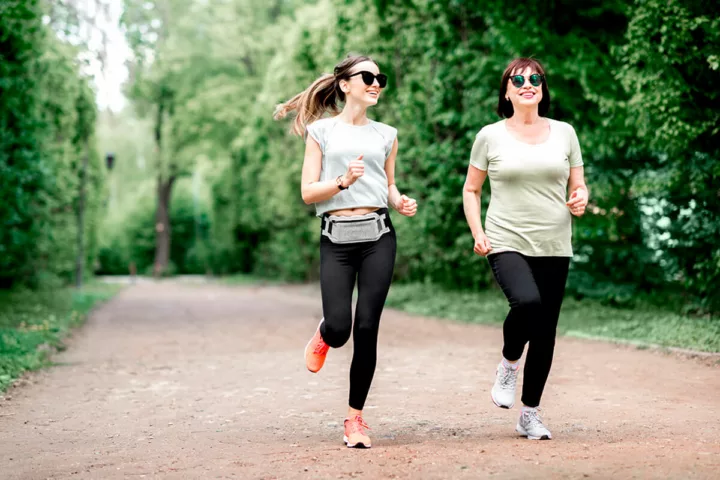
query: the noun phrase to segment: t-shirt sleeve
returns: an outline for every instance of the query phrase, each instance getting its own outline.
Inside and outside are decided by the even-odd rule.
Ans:
[[[577,135],[573,127],[568,124],[568,133],[570,146],[569,150],[568,159],[570,167],[576,167],[583,166],[583,162],[582,155]]]
[[[323,126],[321,122],[316,121],[306,127],[306,143],[307,141],[307,136],[311,137],[318,143],[320,147],[323,154],[325,150],[325,134]]]
[[[484,127],[477,135],[471,151],[470,160],[470,165],[484,171],[488,171],[488,138],[487,131]]]
[[[396,128],[392,127],[388,127],[386,136],[385,157],[387,158],[390,154],[398,132]]]

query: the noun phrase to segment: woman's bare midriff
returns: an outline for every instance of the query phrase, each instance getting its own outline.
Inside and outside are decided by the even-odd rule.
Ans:
[[[376,211],[380,208],[376,207],[357,207],[359,208],[341,209],[328,212],[329,215],[340,216],[355,216],[364,215]]]

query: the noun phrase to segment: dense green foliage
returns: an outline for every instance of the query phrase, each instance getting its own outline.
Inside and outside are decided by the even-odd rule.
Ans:
[[[73,37],[79,18],[66,1],[8,0],[0,3],[0,288],[58,284],[72,280],[77,259],[79,212],[84,205],[84,265],[98,272],[125,274],[133,264],[139,273],[236,273],[285,280],[309,280],[318,277],[318,224],[313,208],[300,201],[299,184],[304,144],[287,133],[289,123],[272,121],[273,106],[299,92],[350,52],[372,55],[391,81],[371,116],[399,128],[398,184],[401,190],[418,199],[420,208],[415,219],[395,217],[399,241],[396,279],[414,283],[404,291],[408,299],[425,297],[418,283],[475,293],[493,284],[486,262],[472,254],[472,241],[463,216],[461,193],[474,134],[497,117],[494,113],[499,76],[512,57],[533,55],[544,62],[552,98],[551,117],[571,123],[579,134],[592,201],[587,214],[574,223],[575,259],[567,289],[586,306],[569,302],[570,326],[591,333],[672,343],[670,331],[682,345],[717,350],[717,320],[704,314],[720,311],[720,200],[720,93],[720,20],[712,3],[698,0],[603,0],[542,2],[486,0],[230,0],[218,3],[195,0],[126,0],[122,20],[133,55],[127,92],[133,106],[120,114],[105,112],[97,118],[90,81],[82,72],[82,42]],[[675,316],[656,311],[619,313],[608,305],[647,307],[644,298],[671,299]],[[98,151],[116,153],[116,166],[108,177]],[[581,328],[574,322],[597,305],[598,318]],[[501,299],[493,292],[477,297],[499,312]],[[5,335],[0,346],[25,345],[25,340]],[[438,299],[427,306],[427,314],[446,309]],[[79,188],[87,158],[85,196]],[[35,353],[21,368],[37,365]],[[462,304],[475,305],[459,292]]]
[[[91,309],[100,302],[109,298],[118,290],[119,286],[92,284],[79,291],[65,288],[52,291],[34,292],[30,291],[0,292],[0,392],[9,386],[24,371],[38,369],[48,363],[48,353],[63,347],[62,341],[70,329],[82,323]]]
[[[633,185],[633,189],[654,220],[650,233],[666,278],[674,281],[701,299],[704,307],[720,312],[720,244],[716,241],[720,234],[720,93],[713,85],[720,83],[720,16],[712,3],[698,0],[643,0],[638,2],[629,26],[625,44],[616,50],[621,66],[618,76],[629,95],[626,101],[619,106],[617,116],[637,136],[633,143],[651,153],[649,164],[645,165]]]
[[[717,311],[720,307],[713,295],[720,286],[720,252],[714,239],[720,234],[718,95],[714,86],[720,79],[720,28],[712,4],[693,0],[573,1],[538,2],[394,0],[321,0],[309,2],[235,0],[221,4],[187,1],[178,5],[169,21],[167,1],[127,2],[126,22],[139,66],[131,88],[146,93],[135,101],[141,110],[154,98],[153,116],[158,114],[158,97],[147,94],[149,85],[172,92],[174,111],[166,120],[168,142],[183,174],[190,174],[198,161],[211,163],[209,233],[205,260],[214,273],[247,273],[282,279],[310,280],[318,275],[318,224],[312,208],[303,204],[298,191],[304,143],[287,133],[288,124],[271,120],[274,105],[297,93],[350,52],[369,53],[390,76],[390,84],[371,116],[399,128],[398,185],[420,201],[419,213],[414,219],[395,218],[400,240],[396,273],[398,280],[429,282],[456,289],[487,288],[493,281],[485,261],[472,255],[472,240],[463,218],[461,192],[474,134],[483,126],[498,119],[494,112],[500,75],[508,61],[517,56],[535,56],[544,62],[552,98],[551,117],[571,123],[579,134],[592,201],[587,214],[574,223],[575,260],[568,287],[577,298],[592,297],[627,306],[640,296],[660,292],[681,292],[692,308]]]
[[[60,40],[50,28],[43,25],[42,3],[38,0],[9,0],[0,4],[0,150],[0,226],[0,287],[6,288],[16,284],[55,284],[73,279],[77,254],[78,206],[80,191],[81,166],[86,155],[88,159],[84,231],[85,263],[90,269],[96,257],[98,219],[101,213],[104,180],[102,166],[90,140],[94,134],[96,110],[94,96],[87,78],[81,75],[76,48]]]

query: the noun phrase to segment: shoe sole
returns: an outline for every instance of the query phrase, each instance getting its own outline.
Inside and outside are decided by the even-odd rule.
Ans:
[[[504,405],[503,405],[497,402],[491,392],[491,399],[492,401],[497,407],[505,409],[509,409],[513,408],[514,404],[514,401],[510,406]]]
[[[371,444],[365,445],[364,443],[360,442],[359,442],[355,444],[350,444],[347,436],[343,436],[343,440],[345,444],[348,448],[352,448],[367,449],[371,448]]]
[[[552,439],[551,435],[536,436],[532,436],[528,434],[526,430],[520,425],[518,424],[516,427],[516,431],[530,440],[550,440]]]
[[[312,370],[309,368],[307,368],[307,352],[314,337],[314,335],[313,335],[307,344],[304,350],[304,360],[306,363],[306,368],[312,373],[317,373],[320,369],[316,370]],[[324,316],[320,321],[316,330],[317,331],[324,320]]]

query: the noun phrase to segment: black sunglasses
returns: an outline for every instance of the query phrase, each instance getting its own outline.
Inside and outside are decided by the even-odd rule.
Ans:
[[[543,83],[544,79],[544,75],[538,74],[537,73],[529,75],[529,81],[532,86],[538,87]],[[521,88],[525,83],[525,77],[522,75],[514,75],[510,77],[510,79],[513,85],[517,88]]]
[[[387,84],[387,75],[380,73],[376,75],[371,72],[367,71],[360,71],[347,77],[350,78],[358,75],[362,75],[362,79],[365,84],[369,86],[373,85],[375,79],[377,79],[380,88],[385,88]]]

